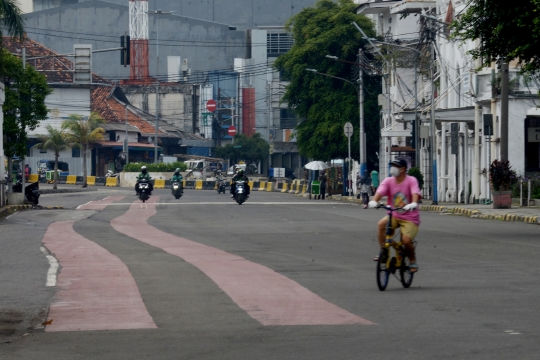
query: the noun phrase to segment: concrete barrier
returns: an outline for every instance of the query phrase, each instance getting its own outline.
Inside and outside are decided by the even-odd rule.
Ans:
[[[266,187],[266,191],[269,192],[271,192],[274,186],[274,183],[272,182],[268,182]]]
[[[195,187],[195,180],[185,180],[185,184],[184,188],[187,189],[194,189]]]
[[[107,178],[106,179],[105,186],[115,187],[118,186],[118,178],[116,177],[109,177]]]
[[[83,185],[84,183],[84,176],[77,176],[76,179],[76,184],[79,185]]]
[[[260,189],[259,187],[258,191],[264,191],[266,187],[266,182],[262,181],[260,181]]]
[[[286,182],[285,182],[281,184],[281,192],[284,193],[288,191],[288,186],[290,185]]]
[[[87,185],[91,186],[95,186],[96,182],[96,177],[94,176],[87,176]]]
[[[57,183],[60,184],[66,184],[67,180],[67,176],[59,176],[57,179]]]
[[[154,184],[154,188],[158,189],[162,189],[165,188],[165,180],[161,179],[155,179]]]
[[[77,176],[73,175],[68,175],[66,179],[66,184],[75,185],[77,181]]]
[[[260,188],[260,182],[256,181],[254,181],[252,187],[251,185],[251,190],[256,191]]]
[[[202,190],[214,190],[216,186],[217,182],[215,181],[203,181]]]
[[[195,190],[202,190],[203,188],[203,180],[196,180],[195,183]]]
[[[104,186],[106,181],[106,178],[104,177],[96,177],[95,184],[97,186]]]

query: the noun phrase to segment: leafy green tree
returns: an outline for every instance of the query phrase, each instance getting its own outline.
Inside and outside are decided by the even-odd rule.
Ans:
[[[229,159],[235,163],[237,163],[241,160],[245,161],[248,164],[256,163],[268,157],[270,148],[268,143],[262,138],[260,133],[256,133],[250,137],[244,134],[237,134],[234,138],[234,144],[228,144],[224,146],[216,147],[215,151],[215,155],[220,158]]]
[[[46,119],[48,111],[45,105],[45,97],[52,92],[48,87],[46,77],[29,66],[23,68],[21,60],[17,57],[11,54],[5,49],[0,48],[0,82],[5,83],[5,101],[2,110],[4,115],[3,130],[3,134],[5,138],[4,145],[4,155],[7,157],[10,164],[13,156],[18,156],[22,158],[26,157],[28,140],[27,131],[35,130],[41,120]],[[8,175],[11,179],[11,166],[9,166]]]
[[[17,1],[13,0],[0,0],[0,45],[1,45],[3,34],[2,30],[7,30],[7,34],[14,37],[18,37],[22,39],[24,35],[24,21],[22,16],[22,12],[18,6]]]
[[[38,138],[40,142],[34,146],[41,149],[53,150],[55,158],[54,173],[54,184],[53,188],[57,190],[58,159],[60,152],[70,149],[70,145],[68,141],[66,133],[63,131],[66,129],[57,129],[51,126],[52,125],[47,125],[46,127],[48,134],[46,135],[39,135]]]
[[[474,58],[483,60],[485,66],[493,60],[502,59],[506,61],[519,60],[524,70],[533,73],[540,70],[540,36],[540,0],[508,1],[482,0],[467,0],[468,7],[452,25],[452,37],[459,39],[480,40],[479,46],[471,52]]]
[[[326,55],[336,56],[342,60],[356,63],[359,48],[364,48],[366,43],[361,34],[351,23],[356,22],[369,37],[376,37],[372,21],[365,16],[356,14],[355,9],[357,5],[351,0],[319,0],[314,7],[306,8],[286,22],[286,29],[292,33],[294,40],[294,45],[291,50],[276,60],[275,67],[287,75],[290,81],[282,100],[303,120],[295,127],[298,146],[302,155],[319,160],[329,160],[333,158],[344,158],[348,156],[347,142],[342,129],[346,121],[354,125],[354,133],[351,139],[352,157],[359,159],[359,108],[357,91],[353,85],[342,80],[325,77],[305,70],[312,67],[319,72],[353,81],[357,70],[356,65],[340,62],[327,58]],[[367,161],[372,164],[377,161],[376,153],[379,149],[379,111],[377,100],[381,85],[380,77],[363,75],[365,102],[364,108],[366,135]]]
[[[106,122],[96,113],[92,112],[89,118],[87,119],[80,115],[75,114],[71,114],[68,120],[64,121],[62,125],[66,130],[67,142],[72,146],[78,147],[82,151],[83,174],[84,178],[82,188],[87,187],[87,152],[93,148],[93,146],[96,142],[104,140],[105,130],[100,125]]]

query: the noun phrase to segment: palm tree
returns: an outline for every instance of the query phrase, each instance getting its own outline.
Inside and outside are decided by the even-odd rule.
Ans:
[[[17,37],[21,39],[24,37],[24,20],[22,14],[22,12],[18,6],[16,0],[0,0],[0,46],[3,34],[2,33],[2,29],[7,30],[7,34],[13,37]]]
[[[93,112],[87,120],[83,118],[83,116],[74,114],[70,115],[68,120],[64,121],[62,125],[63,128],[67,129],[67,139],[71,146],[79,147],[82,151],[83,165],[83,177],[84,175],[83,188],[87,186],[87,151],[92,149],[94,144],[98,141],[104,140],[105,130],[101,127],[99,125],[105,122],[97,113]]]
[[[46,127],[48,134],[46,135],[39,135],[38,138],[41,142],[35,145],[38,148],[42,149],[53,150],[55,155],[54,176],[54,184],[53,189],[57,189],[58,159],[60,152],[67,150],[70,148],[64,129],[54,129],[51,125],[47,125]]]

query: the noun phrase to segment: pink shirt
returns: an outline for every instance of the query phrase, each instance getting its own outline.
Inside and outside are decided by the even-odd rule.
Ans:
[[[417,179],[412,176],[406,175],[405,179],[399,185],[397,182],[395,177],[386,178],[377,189],[377,193],[388,198],[388,204],[394,207],[403,207],[411,202],[412,202],[412,194],[421,194],[419,188]],[[394,212],[393,215],[396,219],[400,219],[412,222],[418,226],[420,223],[420,217],[419,210],[417,209],[411,211],[407,211],[402,213]]]

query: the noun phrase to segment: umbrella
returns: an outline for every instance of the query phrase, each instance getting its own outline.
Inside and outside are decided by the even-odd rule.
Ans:
[[[305,165],[304,167],[309,170],[323,170],[329,168],[329,166],[325,163],[321,161],[312,161]]]

